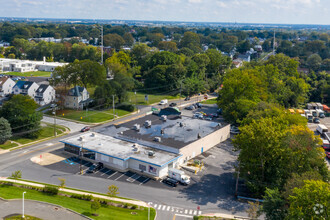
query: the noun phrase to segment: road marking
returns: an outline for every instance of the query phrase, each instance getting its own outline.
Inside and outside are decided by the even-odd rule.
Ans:
[[[158,205],[159,204],[155,204],[154,207],[156,209]]]
[[[189,211],[190,216],[193,212],[193,210],[189,210]]]
[[[160,210],[162,206],[163,205],[159,205],[158,208],[158,210]]]
[[[123,173],[122,175],[115,179],[115,182],[117,180],[126,174],[127,173]]]
[[[162,210],[164,211],[166,208],[166,206],[164,205]]]
[[[199,210],[198,215],[201,215],[202,213],[202,211],[200,211]]]
[[[185,214],[189,213],[188,212],[187,208],[185,211]]]
[[[150,178],[147,178],[147,179],[140,183],[139,185],[141,185],[148,181]]]
[[[52,143],[47,143],[46,146],[52,146],[54,144]]]
[[[193,218],[193,216],[186,215],[180,214],[176,214],[173,216],[179,216],[189,218]],[[174,219],[175,219],[175,218],[174,217]]]
[[[128,181],[132,183],[137,179],[141,177],[141,176],[137,174],[133,174],[132,176],[126,179]]]
[[[95,174],[99,172],[104,169],[105,169],[107,168],[103,168],[99,170],[94,173]]]
[[[194,215],[197,215],[197,210],[195,210],[194,213]]]
[[[118,173],[117,171],[115,172],[111,175],[108,177],[107,176],[108,179],[112,177],[113,176]]]
[[[108,171],[100,175],[101,176],[102,176],[112,171],[113,170],[108,170]]]
[[[171,207],[169,206],[168,205],[167,211],[169,211]]]
[[[38,148],[36,149],[31,151],[27,150],[28,151],[30,152],[25,152],[22,154],[18,156],[21,157],[27,154],[28,154],[38,151],[51,147],[52,146],[47,146],[42,148]],[[61,145],[63,143],[59,143],[54,145],[53,146]]]

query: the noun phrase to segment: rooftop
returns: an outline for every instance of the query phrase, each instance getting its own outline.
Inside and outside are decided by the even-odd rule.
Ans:
[[[159,116],[153,115],[147,115],[147,116],[115,126],[110,126],[106,127],[96,130],[96,132],[99,132],[105,135],[125,137],[124,139],[128,140],[133,140],[152,143],[157,144],[168,146],[173,148],[180,149],[189,144],[197,140],[199,135],[202,138],[221,128],[217,122],[202,120],[198,119],[194,119],[190,117],[182,116],[182,118],[173,115],[167,116],[167,121],[162,121]],[[151,127],[147,128],[143,125],[147,120],[151,120]],[[132,129],[135,124],[140,124],[140,130],[138,131]],[[162,139],[159,143],[154,141],[155,137],[159,137]],[[183,125],[181,128],[180,124]]]
[[[158,166],[163,166],[169,163],[175,159],[181,156],[181,155],[168,152],[151,148],[141,145],[137,145],[139,151],[134,151],[134,143],[122,140],[105,135],[100,134],[98,133],[89,132],[77,135],[61,141],[61,142],[69,144],[80,148],[83,144],[83,148],[103,154],[112,157],[125,161],[129,159],[139,160]],[[149,151],[155,152],[154,156],[148,156]],[[80,138],[83,137],[83,139]]]

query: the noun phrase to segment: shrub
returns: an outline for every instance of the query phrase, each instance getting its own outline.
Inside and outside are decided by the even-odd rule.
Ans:
[[[123,207],[126,208],[128,208],[128,203],[124,203]]]
[[[11,178],[17,179],[21,178],[22,174],[22,173],[19,169],[18,171],[14,171],[11,175]]]
[[[43,192],[51,195],[57,195],[59,190],[58,187],[50,186],[46,186],[43,188]]]
[[[197,216],[193,216],[193,220],[198,220],[200,218]]]
[[[118,110],[119,109],[125,110],[131,112],[133,112],[135,108],[134,107],[132,104],[126,103],[124,103],[117,106]]]
[[[136,205],[132,205],[131,209],[137,209],[139,207]]]
[[[91,210],[95,212],[94,213],[99,209],[100,209],[101,206],[99,200],[95,199],[91,204]]]
[[[74,198],[87,201],[91,201],[93,198],[93,196],[92,195],[84,194],[73,194],[72,193],[71,198]]]

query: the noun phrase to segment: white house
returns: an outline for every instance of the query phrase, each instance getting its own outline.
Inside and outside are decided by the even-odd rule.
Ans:
[[[65,96],[65,101],[64,105],[66,108],[77,109],[83,109],[84,106],[88,105],[89,100],[89,94],[86,88],[78,86],[74,86],[76,87],[70,89],[66,97]]]
[[[16,94],[28,95],[34,99],[36,92],[37,88],[38,90],[39,85],[34,82],[28,81],[18,81],[13,88],[13,94],[18,95]]]
[[[43,84],[41,84],[37,90],[35,95],[34,99],[38,104],[42,106],[50,103],[54,101],[55,101],[55,90],[52,86]]]
[[[2,97],[8,94],[11,94],[12,92],[13,86],[14,88],[15,83],[11,78],[7,77],[3,76],[5,77],[0,78],[0,96],[2,96]]]

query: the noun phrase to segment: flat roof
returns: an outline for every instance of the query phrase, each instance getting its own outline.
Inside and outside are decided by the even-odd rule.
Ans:
[[[181,156],[181,155],[160,150],[155,149],[138,144],[139,152],[133,151],[133,147],[134,143],[126,141],[121,140],[110,136],[92,132],[85,132],[87,133],[77,135],[61,141],[60,142],[71,145],[72,146],[79,147],[83,146],[83,148],[124,161],[131,159],[144,162],[153,165],[161,167],[175,160]],[[147,155],[150,150],[156,153],[151,157]],[[82,136],[83,142],[81,139]]]
[[[162,145],[168,146],[173,148],[180,149],[198,139],[198,135],[202,138],[221,128],[218,122],[196,119],[190,117],[173,115],[167,116],[167,121],[162,121],[159,116],[155,115],[147,115],[147,116],[134,120],[115,126],[110,126],[99,129],[95,131],[106,135],[115,136],[117,135],[126,137],[132,140],[140,140]],[[147,128],[143,126],[146,120],[151,120],[151,127]],[[138,131],[132,129],[135,124],[140,124],[140,130]],[[155,137],[160,137],[162,141],[158,143],[154,141]],[[160,134],[162,130],[165,134]],[[183,127],[179,126],[182,122]]]

